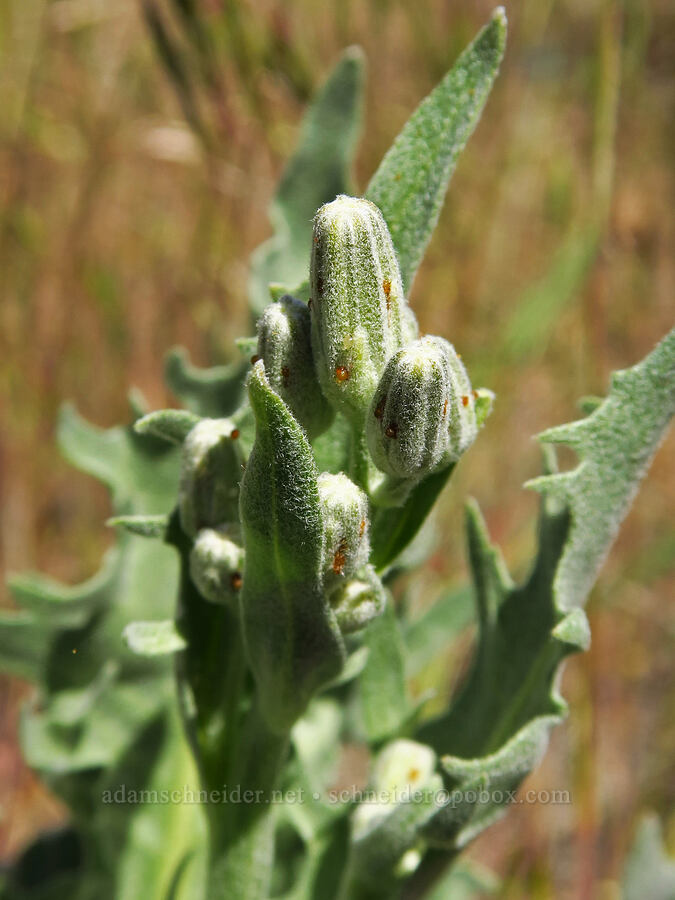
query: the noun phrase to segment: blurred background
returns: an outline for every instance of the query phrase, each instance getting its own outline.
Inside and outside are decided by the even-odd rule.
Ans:
[[[137,385],[154,409],[173,403],[162,381],[163,354],[175,344],[185,345],[200,366],[234,358],[233,338],[252,333],[246,298],[248,256],[270,233],[267,211],[278,177],[295,144],[303,108],[347,44],[361,44],[368,60],[366,112],[354,178],[361,191],[404,121],[490,15],[493,4],[479,0],[342,0],[336,3],[260,0],[0,0],[0,564],[4,572],[36,568],[70,582],[92,575],[112,537],[102,524],[110,510],[106,490],[62,461],[54,444],[57,409],[68,398],[95,424],[109,426],[128,419],[127,391]],[[511,30],[501,75],[453,178],[443,214],[411,296],[423,331],[447,336],[462,354],[474,381],[498,392],[495,413],[443,499],[443,542],[413,586],[415,601],[423,606],[440,586],[467,578],[461,512],[464,497],[476,496],[515,576],[524,576],[533,550],[536,498],[520,486],[539,472],[540,454],[532,434],[578,416],[579,396],[605,393],[611,370],[635,364],[672,325],[675,278],[672,157],[675,135],[675,8],[665,0],[525,0],[506,4]],[[503,897],[612,898],[637,819],[646,808],[661,813],[671,848],[675,847],[675,670],[672,663],[675,538],[672,434],[660,450],[589,602],[593,647],[566,665],[562,688],[572,710],[526,789],[570,792],[569,804],[519,804],[468,851],[504,879]],[[59,821],[65,812],[21,763],[16,727],[26,684],[0,680],[0,857],[8,859],[39,829]]]

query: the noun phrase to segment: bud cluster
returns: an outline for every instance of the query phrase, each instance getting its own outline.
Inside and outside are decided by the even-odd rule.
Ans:
[[[472,443],[489,406],[490,396],[473,391],[466,369],[451,344],[439,337],[418,337],[417,322],[405,299],[396,255],[386,223],[379,209],[370,201],[341,195],[319,209],[315,217],[310,273],[311,336],[317,380],[326,399],[352,422],[356,436],[365,433],[368,452],[376,467],[393,481],[413,485],[434,471],[454,463]],[[393,495],[402,503],[410,487]],[[380,490],[373,496],[377,502],[388,493]]]

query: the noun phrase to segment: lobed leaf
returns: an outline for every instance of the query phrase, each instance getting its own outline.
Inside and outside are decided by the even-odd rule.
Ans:
[[[660,343],[645,359],[632,368],[614,373],[608,397],[586,418],[570,424],[550,429],[539,436],[542,442],[567,444],[580,456],[580,465],[571,472],[547,475],[529,482],[528,486],[548,493],[570,508],[571,528],[555,577],[553,589],[560,608],[568,609],[583,603],[654,454],[675,411],[675,328]]]
[[[187,353],[183,348],[175,348],[167,354],[165,361],[165,379],[170,389],[187,408],[199,416],[219,418],[230,416],[240,405],[244,397],[244,381],[248,366],[241,360],[235,363],[207,368],[199,368],[190,363]]]

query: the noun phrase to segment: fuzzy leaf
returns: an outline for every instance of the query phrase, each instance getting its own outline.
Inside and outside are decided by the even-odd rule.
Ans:
[[[445,593],[419,617],[406,625],[403,635],[406,648],[406,669],[409,676],[414,676],[433,660],[439,654],[447,650],[454,638],[474,620],[474,606],[472,593],[469,587],[462,587]]]
[[[102,481],[111,489],[116,510],[121,514],[130,513],[134,514],[163,512],[170,503],[169,498],[175,493],[177,453],[162,440],[146,435],[138,435],[130,428],[119,427],[106,430],[99,429],[83,420],[71,405],[65,405],[59,417],[58,440],[63,454],[74,466]]]
[[[308,278],[309,255],[313,215],[319,207],[341,193],[349,192],[349,172],[360,125],[363,82],[363,58],[359,48],[349,48],[344,54],[309,108],[303,121],[299,144],[287,165],[269,212],[275,235],[256,249],[252,257],[249,290],[250,303],[255,314],[259,314],[269,301],[269,283],[280,283],[297,295],[293,289]]]
[[[256,419],[256,440],[241,483],[241,517],[246,555],[241,603],[245,641],[265,713],[272,730],[288,730],[305,708],[314,691],[337,676],[346,658],[342,637],[323,590],[323,527],[315,462],[305,434],[282,399],[269,387],[261,360],[253,368],[249,381],[250,400]]]
[[[113,527],[119,527],[124,529],[130,533],[138,536],[154,538],[164,538],[168,525],[168,517],[164,515],[146,515],[144,516],[123,516],[113,517],[105,521],[107,525]]]
[[[152,412],[137,420],[134,425],[135,431],[139,434],[152,435],[173,444],[181,445],[191,430],[200,422],[200,417],[185,410],[164,409]]]
[[[230,415],[238,408],[244,397],[244,380],[248,367],[246,362],[240,361],[235,363],[207,368],[199,368],[191,364],[186,351],[182,348],[175,348],[167,354],[165,362],[165,379],[172,392],[194,413],[200,416],[213,417],[225,417]]]
[[[499,68],[506,41],[506,18],[503,8],[499,6],[490,21],[461,55],[452,69],[412,115],[384,158],[368,187],[365,195],[380,208],[389,227],[399,258],[404,287],[408,292],[439,216],[449,181],[459,155],[477,123]]]
[[[100,851],[100,863],[108,890],[121,900],[203,900],[206,877],[206,849],[208,841],[203,803],[190,802],[189,797],[198,795],[200,784],[194,761],[184,735],[176,703],[172,701],[165,712],[148,722],[116,767],[105,772],[98,786],[95,813],[89,825],[96,829]],[[169,791],[176,791],[180,802],[175,802]]]
[[[10,582],[17,602],[32,615],[36,628],[49,627],[49,640],[31,637],[33,649],[43,654],[39,660],[34,655],[25,671],[41,679],[41,701],[39,707],[26,709],[22,721],[22,741],[28,762],[49,777],[56,790],[68,796],[79,782],[66,774],[114,764],[147,720],[165,703],[173,681],[167,661],[138,659],[125,647],[120,634],[132,617],[160,618],[171,613],[177,586],[177,567],[172,551],[159,542],[140,542],[124,534],[107,556],[99,573],[81,585],[71,587],[37,575],[17,576]],[[179,460],[178,451],[157,438],[135,434],[132,428],[116,428],[105,432],[86,423],[69,407],[61,415],[59,437],[66,456],[82,469],[103,479],[113,491],[114,505],[120,513],[140,516],[165,514],[173,504],[177,488]],[[17,622],[25,621],[25,613],[8,614],[17,616]],[[14,668],[18,663],[10,658],[8,663]]]
[[[41,676],[49,645],[53,638],[53,626],[43,622],[39,616],[29,612],[18,612],[2,610],[0,614],[0,670],[20,678],[36,682]]]
[[[379,573],[384,571],[415,538],[452,473],[455,463],[437,472],[433,473],[414,487],[402,507],[376,509],[371,526],[371,562]]]
[[[130,649],[137,655],[151,657],[172,654],[185,648],[187,643],[177,630],[174,620],[161,620],[163,621],[145,622],[138,621],[130,623],[125,628],[123,634],[124,639]]]
[[[383,613],[369,624],[364,634],[364,645],[369,651],[367,661],[359,679],[359,692],[362,718],[368,740],[375,743],[397,734],[410,715],[410,707],[406,684],[404,648],[396,615],[390,600]]]
[[[571,472],[544,476],[531,481],[528,486],[545,491],[570,507],[571,529],[554,581],[554,592],[560,606],[567,609],[583,603],[654,454],[675,411],[675,328],[645,359],[632,368],[614,373],[608,398],[585,419],[548,430],[538,437],[544,442],[566,444],[576,451],[582,462]]]

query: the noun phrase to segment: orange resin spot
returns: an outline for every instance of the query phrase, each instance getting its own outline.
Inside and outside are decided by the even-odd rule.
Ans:
[[[231,439],[235,440],[239,438],[240,434],[240,430],[236,428],[234,429],[233,429],[230,435]]]
[[[336,574],[342,574],[346,561],[346,554],[348,547],[346,540],[342,538],[334,555],[332,566],[333,572]]]
[[[385,403],[386,401],[386,397],[381,399],[380,399],[374,411],[375,418],[380,419],[383,417]]]
[[[231,573],[230,580],[231,586],[233,590],[238,591],[242,587],[243,579],[241,573],[237,572]]]
[[[359,533],[359,537],[362,537],[365,531],[366,525],[366,520],[362,519],[360,523]]]
[[[465,395],[463,396],[462,397],[462,403],[464,407],[468,406],[470,398],[466,395]]]
[[[420,775],[420,771],[416,768],[412,768],[408,773],[408,781],[412,782],[417,780]]]
[[[398,428],[396,423],[390,423],[385,430],[385,435],[390,438],[396,438],[397,434]]]
[[[338,383],[343,383],[347,381],[350,377],[350,373],[348,369],[344,366],[338,366],[335,370],[335,378]]]
[[[250,360],[251,364],[255,365],[261,358],[259,355],[256,354],[252,356]]]
[[[448,399],[446,398],[444,402],[443,410],[442,415],[446,417],[448,404]]]

